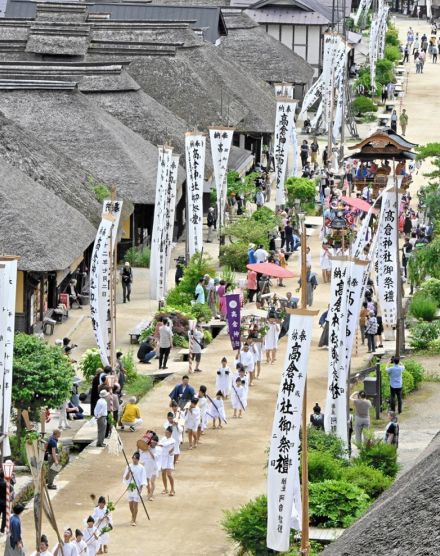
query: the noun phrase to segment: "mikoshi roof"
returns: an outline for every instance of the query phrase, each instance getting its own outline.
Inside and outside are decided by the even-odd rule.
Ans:
[[[395,132],[390,128],[384,128],[376,131],[370,136],[364,139],[357,144],[348,147],[348,150],[358,150],[358,152],[350,154],[347,158],[354,158],[367,161],[378,159],[403,160],[415,159],[416,155],[412,151],[416,144],[410,142],[405,138]]]
[[[155,197],[157,162],[157,148],[129,129],[80,92],[67,90],[2,90],[0,81],[0,104],[5,115],[26,130],[40,137],[50,145],[85,168],[98,180],[110,186],[116,186],[118,193],[126,200],[140,204],[153,204]],[[181,184],[184,178],[182,170],[178,175],[178,183]]]
[[[302,58],[266,32],[264,28],[243,13],[236,12],[224,15],[228,30],[228,35],[223,37],[218,47],[226,59],[238,62],[244,67],[256,74],[262,79],[271,83],[284,82],[300,84],[308,84],[313,77],[314,69]]]
[[[22,128],[6,117],[0,111],[0,155],[9,165],[17,167],[24,174],[64,201],[83,215],[95,226],[99,224],[101,212],[101,206],[96,199],[88,180],[93,177],[92,173],[63,153],[55,146],[47,144],[41,134],[35,134]]]
[[[7,159],[0,154],[0,200],[2,209],[0,213],[0,255],[19,255],[18,268],[27,271],[42,271],[63,270],[69,267],[72,262],[83,254],[84,250],[93,242],[96,232],[95,228],[84,215],[39,183],[26,175],[24,171],[8,163]]]
[[[323,556],[433,556],[438,554],[440,536],[438,502],[440,498],[440,474],[439,470],[440,452],[440,434],[437,434],[428,447],[417,460],[416,464],[400,477],[396,481],[389,489],[385,491],[363,516],[344,532],[340,538],[328,546],[323,552]]]

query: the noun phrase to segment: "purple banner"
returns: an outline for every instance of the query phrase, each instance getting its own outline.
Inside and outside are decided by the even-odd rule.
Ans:
[[[241,344],[240,339],[240,294],[226,294],[226,307],[228,330],[230,337],[233,350],[240,349]]]

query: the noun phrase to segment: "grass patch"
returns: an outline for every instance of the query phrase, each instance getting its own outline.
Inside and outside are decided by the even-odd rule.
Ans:
[[[136,396],[139,398],[141,398],[147,394],[153,387],[153,378],[149,376],[138,374],[136,378],[124,386],[124,393],[130,396]]]

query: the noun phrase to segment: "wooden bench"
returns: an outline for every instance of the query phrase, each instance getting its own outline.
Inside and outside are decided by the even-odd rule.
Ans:
[[[181,361],[187,362],[189,359],[189,348],[183,348],[178,352],[179,358],[178,360]],[[206,349],[202,349],[201,354],[205,353]]]
[[[149,327],[151,321],[147,320],[143,320],[136,325],[134,329],[133,329],[129,332],[130,340],[130,344],[132,344],[139,343],[139,339],[141,334],[145,329]]]

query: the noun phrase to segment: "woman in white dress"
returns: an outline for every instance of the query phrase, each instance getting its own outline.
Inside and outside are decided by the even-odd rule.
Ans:
[[[167,415],[167,420],[164,424],[164,430],[171,426],[173,430],[172,435],[175,442],[174,449],[174,465],[177,462],[180,454],[180,445],[183,439],[183,426],[179,422],[176,414],[170,411]]]
[[[278,344],[278,339],[280,331],[280,325],[276,322],[274,318],[270,318],[268,322],[269,328],[266,335],[264,339],[264,348],[266,352],[266,359],[267,363],[274,363],[276,360],[276,355]]]
[[[160,444],[162,448],[161,461],[162,479],[164,487],[162,494],[168,494],[168,486],[167,482],[169,479],[170,485],[170,489],[169,496],[174,496],[175,494],[173,473],[174,465],[174,453],[175,441],[172,436],[173,428],[170,426],[165,429],[165,436],[161,439]]]
[[[252,386],[253,381],[255,373],[254,374],[255,368],[255,363],[252,351],[250,349],[248,342],[244,342],[242,350],[237,353],[236,359],[241,363],[249,377],[249,386]]]
[[[221,390],[226,400],[230,394],[231,388],[232,377],[230,369],[227,365],[227,360],[224,356],[221,361],[221,367],[217,369],[216,374],[217,374],[216,379],[216,391]]]
[[[147,480],[147,486],[148,500],[151,501],[154,499],[155,482],[160,469],[159,462],[159,457],[157,451],[157,446],[159,439],[155,433],[151,439],[147,450],[140,450],[140,462],[144,467]]]
[[[83,537],[86,544],[88,548],[88,556],[96,556],[97,551],[99,547],[99,532],[95,526],[95,522],[94,517],[90,516],[87,520],[87,525],[83,532]]]
[[[185,418],[185,429],[188,431],[189,447],[190,450],[197,447],[197,434],[198,428],[200,421],[200,410],[198,406],[198,398],[194,398],[191,400],[190,407],[186,409]]]
[[[98,504],[95,508],[92,515],[95,521],[95,525],[98,530],[100,535],[99,538],[100,547],[98,553],[107,553],[108,551],[109,533],[107,532],[101,533],[104,528],[112,527],[112,519],[111,515],[106,506],[106,501],[104,496],[100,496],[98,500]]]
[[[76,529],[75,534],[75,539],[74,543],[73,543],[76,548],[78,555],[79,556],[88,556],[89,554],[87,545],[83,538],[83,533],[80,529]]]
[[[132,457],[132,463],[124,469],[123,482],[128,488],[128,497],[129,507],[131,514],[131,525],[136,527],[136,522],[138,510],[138,505],[141,500],[142,488],[147,485],[145,469],[140,462],[140,456],[139,452],[135,452]]]
[[[235,418],[242,418],[242,413],[245,409],[247,405],[247,398],[246,391],[243,384],[241,379],[237,378],[234,386],[231,393],[231,399],[232,407],[234,411],[233,416]]]

